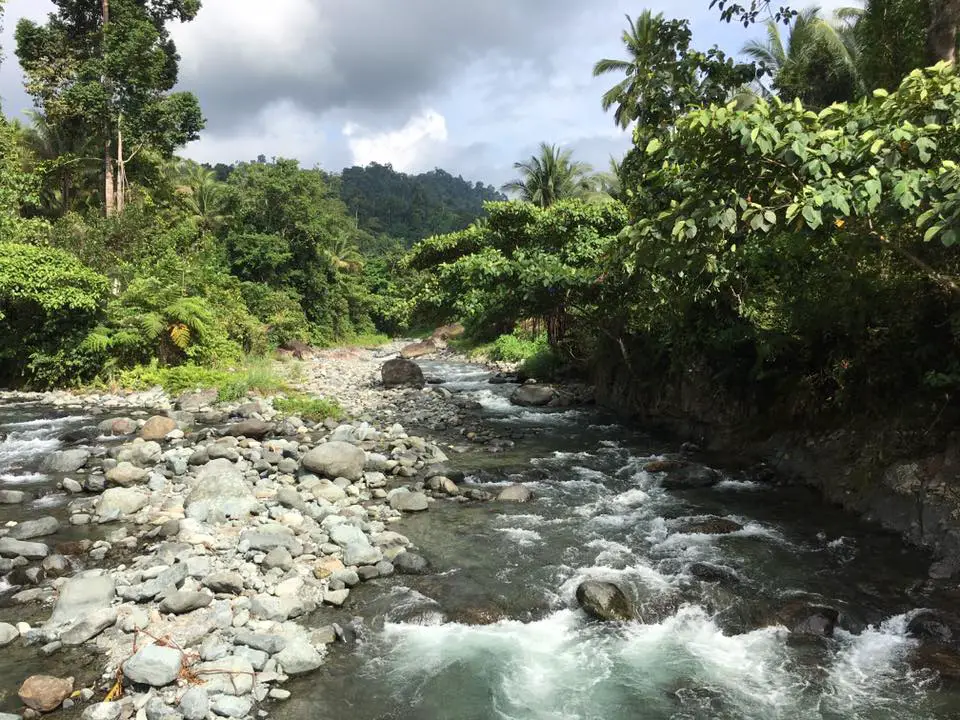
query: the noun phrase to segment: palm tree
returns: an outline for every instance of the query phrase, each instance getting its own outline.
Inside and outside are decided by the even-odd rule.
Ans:
[[[223,184],[217,181],[214,172],[194,162],[187,161],[179,163],[172,168],[175,191],[185,208],[197,221],[200,231],[206,233],[215,233],[230,218],[226,212],[227,200]]]
[[[624,73],[626,77],[604,93],[602,100],[604,112],[616,105],[614,116],[616,124],[625,129],[637,116],[637,110],[642,100],[641,76],[647,74],[654,64],[653,57],[658,44],[658,37],[663,18],[662,14],[653,15],[649,10],[644,10],[635,21],[627,14],[628,29],[622,32],[622,41],[627,51],[628,59],[601,59],[594,65],[593,72],[594,77],[611,72]]]
[[[617,160],[614,156],[610,156],[609,161],[608,170],[594,174],[591,178],[595,185],[595,192],[601,195],[613,198],[619,198],[622,191],[621,178],[622,162]]]
[[[357,272],[363,268],[363,258],[355,240],[348,232],[341,230],[330,239],[323,251],[330,262],[337,270],[353,273]]]
[[[561,150],[555,145],[540,143],[539,155],[533,155],[528,161],[514,163],[514,168],[518,170],[521,177],[503,185],[501,189],[506,192],[516,192],[521,199],[545,208],[560,200],[564,199],[588,196],[592,189],[588,174],[592,169],[588,164],[572,160],[572,153],[569,149]]]

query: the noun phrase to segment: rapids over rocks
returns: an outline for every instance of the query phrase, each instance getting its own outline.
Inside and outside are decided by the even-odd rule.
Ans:
[[[492,384],[486,370],[455,362],[421,361],[423,370],[456,398],[475,401],[474,410],[503,441],[452,451],[449,472],[462,485],[496,493],[505,486],[522,482],[534,492],[528,503],[435,501],[428,512],[407,516],[397,526],[431,564],[427,573],[379,578],[356,588],[345,608],[317,610],[316,626],[338,621],[356,641],[334,645],[319,672],[288,682],[293,698],[269,708],[271,716],[293,720],[309,718],[503,720],[708,720],[921,720],[960,717],[960,687],[916,659],[923,648],[910,624],[925,607],[949,613],[951,594],[926,582],[927,559],[900,541],[824,504],[807,489],[785,485],[724,461],[687,454],[694,467],[716,466],[721,474],[710,484],[676,482],[654,462],[676,453],[676,444],[621,425],[593,408],[519,408],[508,402],[514,384]],[[41,458],[60,446],[63,433],[89,424],[84,417],[8,405],[0,409],[0,490],[26,490],[33,499],[22,505],[0,505],[0,520],[54,514],[65,499],[41,470]],[[585,580],[612,581],[627,594],[638,619],[607,623],[591,619],[576,603],[576,588]],[[6,688],[23,679],[9,667],[0,667]],[[454,427],[436,440],[466,446]]]

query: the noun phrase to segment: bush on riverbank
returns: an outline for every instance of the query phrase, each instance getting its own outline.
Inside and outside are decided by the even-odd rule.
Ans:
[[[334,400],[326,398],[320,398],[299,394],[291,394],[284,397],[275,399],[273,403],[274,408],[285,415],[296,416],[312,422],[320,422],[329,418],[340,420],[344,414],[342,407]]]
[[[286,390],[288,386],[286,380],[275,371],[267,359],[248,359],[245,364],[237,368],[221,369],[191,364],[171,367],[162,367],[156,362],[146,366],[138,366],[120,371],[99,383],[103,386],[115,385],[125,389],[144,390],[159,386],[169,394],[175,396],[190,390],[214,388],[218,389],[218,399],[222,401],[238,400],[251,392],[268,394]]]

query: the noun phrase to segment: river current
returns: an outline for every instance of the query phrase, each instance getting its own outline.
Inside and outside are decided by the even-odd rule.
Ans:
[[[524,504],[434,502],[428,512],[405,519],[394,528],[408,536],[432,565],[429,575],[384,577],[356,588],[344,610],[318,610],[312,623],[351,625],[357,641],[333,646],[322,670],[290,683],[293,699],[270,708],[271,716],[301,720],[320,718],[456,720],[743,720],[919,720],[960,717],[960,689],[910,661],[919,643],[906,633],[911,617],[934,600],[922,590],[929,558],[904,546],[901,540],[823,504],[812,492],[730,468],[713,488],[664,490],[661,474],[644,471],[649,462],[677,449],[677,445],[618,424],[593,409],[523,409],[507,401],[515,386],[489,384],[490,373],[459,363],[423,362],[424,371],[445,380],[441,387],[479,402],[485,422],[516,443],[495,453],[476,449],[450,454],[452,468],[464,472],[464,484],[493,492],[519,481],[533,489],[534,499]],[[43,489],[39,463],[64,431],[96,422],[79,415],[44,416],[38,409],[0,408],[0,489]],[[589,619],[576,605],[575,590],[586,579],[615,581],[637,603],[643,622],[604,623]],[[841,614],[833,637],[799,640],[768,617],[790,602],[829,606]],[[1,509],[2,519],[55,512],[62,495],[42,494],[31,506]],[[716,517],[735,521],[742,528],[724,535],[688,531],[691,523]],[[693,567],[717,568],[722,582],[705,582]]]

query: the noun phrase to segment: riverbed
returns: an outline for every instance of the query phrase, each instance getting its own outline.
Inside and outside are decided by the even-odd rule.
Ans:
[[[335,621],[352,629],[353,642],[333,645],[320,671],[287,683],[292,699],[262,706],[273,716],[298,720],[309,718],[507,720],[643,718],[647,720],[754,719],[915,720],[960,717],[960,688],[914,660],[921,642],[908,633],[909,622],[924,608],[947,610],[944,589],[927,583],[928,557],[892,536],[828,506],[811,492],[751,468],[719,463],[720,480],[708,487],[664,488],[666,475],[650,463],[678,455],[677,443],[623,425],[595,408],[520,408],[508,402],[515,384],[490,384],[491,374],[482,368],[458,362],[421,361],[424,372],[454,397],[477,402],[471,416],[506,442],[473,445],[450,454],[448,472],[463,477],[459,484],[493,493],[518,482],[533,490],[532,500],[521,504],[436,500],[427,512],[406,516],[396,526],[430,563],[430,573],[377,578],[355,588],[343,609],[319,608],[305,624],[319,626]],[[27,504],[0,507],[0,521],[60,513],[68,497],[39,468],[44,455],[60,447],[63,434],[97,422],[81,411],[9,405],[0,407],[0,489],[24,489],[34,498]],[[636,603],[638,621],[608,624],[589,618],[577,605],[574,591],[585,580],[614,581]],[[828,637],[792,634],[776,618],[785,606],[799,605],[836,610],[836,623]],[[683,461],[704,466],[718,462],[688,449]],[[5,686],[16,686],[23,674],[7,664]],[[722,532],[703,532],[703,522],[728,521]],[[450,428],[441,438],[458,445],[458,428]],[[85,444],[96,452],[107,440],[93,437]],[[65,524],[64,540],[85,533]]]

